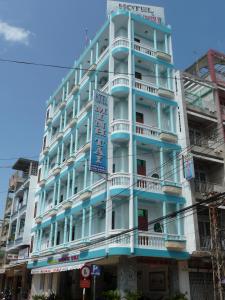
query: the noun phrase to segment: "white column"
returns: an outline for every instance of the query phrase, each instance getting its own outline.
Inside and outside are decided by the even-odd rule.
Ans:
[[[62,101],[64,101],[65,97],[65,86],[63,86],[62,95]]]
[[[172,171],[174,175],[174,182],[176,182],[177,184],[178,180],[178,175],[179,167],[177,165],[177,153],[174,149],[173,152],[173,171]]]
[[[170,106],[170,122],[171,132],[174,133],[175,133],[174,124],[174,107],[172,106]]]
[[[75,177],[76,173],[75,172],[75,167],[72,172],[72,194],[71,192],[72,196],[74,195],[75,181]]]
[[[159,101],[157,104],[157,114],[158,128],[159,129],[161,130],[161,104]]]
[[[71,215],[70,218],[70,225],[69,238],[69,242],[73,241],[72,240],[72,236],[73,222],[73,215]]]
[[[171,89],[171,77],[170,79],[171,75],[170,68],[167,68],[167,88],[170,89]]]
[[[82,214],[82,240],[84,238],[85,226],[85,210],[83,207]]]
[[[43,229],[41,227],[40,231],[39,242],[38,251],[40,251],[41,250],[42,238]]]
[[[64,142],[63,140],[61,147],[61,155],[60,164],[64,163],[63,162],[64,152]]]
[[[70,172],[69,170],[67,177],[67,188],[66,199],[69,199],[70,193]]]
[[[164,158],[163,149],[161,146],[160,151],[160,176],[161,180],[164,180]]]
[[[94,64],[93,63],[93,49],[91,49],[90,61],[90,65]]]
[[[63,128],[67,127],[66,126],[67,120],[67,113],[65,109],[64,116],[64,121]]]
[[[72,117],[75,118],[75,115],[76,111],[75,113],[76,104],[75,97],[73,100],[73,110]]]
[[[156,87],[159,88],[159,66],[156,62],[155,67],[156,84]]]
[[[65,217],[64,226],[64,234],[63,238],[65,239],[63,239],[64,245],[67,241],[67,217]]]
[[[88,101],[91,101],[92,99],[91,100],[92,96],[91,94],[92,90],[92,83],[90,80],[89,85],[89,97]]]
[[[59,132],[63,131],[62,130],[63,124],[62,125],[63,121],[63,118],[61,113],[60,118],[60,125]]]
[[[87,185],[87,170],[88,172],[87,168],[88,164],[87,163],[87,159],[85,160],[84,173],[84,189],[86,189]]]
[[[60,199],[60,195],[61,183],[61,179],[59,179],[58,182],[58,189],[57,202],[57,206],[59,203]]]
[[[189,271],[188,266],[188,261],[186,260],[187,261],[183,260],[185,261],[178,261],[178,274],[179,286],[179,290],[184,294],[186,294],[187,299],[190,300],[191,300],[190,289]]]
[[[75,79],[75,85],[78,85],[78,74],[76,69],[75,71],[75,76],[74,81]]]
[[[70,141],[70,151],[69,156],[72,156],[73,152],[73,132],[71,132]]]
[[[168,53],[168,38],[167,34],[164,35],[165,41],[165,53]]]
[[[154,49],[157,50],[157,32],[155,28],[154,31]]]
[[[166,216],[167,214],[167,209],[166,204],[167,206],[166,201],[163,201],[163,205],[162,203],[163,207],[163,216]],[[165,218],[163,221],[163,226],[164,234],[167,234],[167,221]]]
[[[56,246],[57,238],[58,224],[57,220],[55,223],[55,227],[54,238],[54,248]]]
[[[81,97],[79,93],[78,97],[77,106],[77,114],[79,114],[80,110],[80,103]]]
[[[90,140],[90,118],[88,118],[87,121],[87,131],[86,142],[88,143]]]
[[[66,94],[68,97],[69,91],[69,79],[67,82],[66,90]]]
[[[89,211],[89,238],[91,235],[92,221],[92,206],[90,206]]]
[[[78,130],[76,127],[75,134],[75,151],[74,151],[76,154],[78,147]]]
[[[53,223],[51,223],[50,227],[50,231],[49,244],[50,249],[53,245],[52,244],[53,230]]]
[[[55,207],[56,204],[56,182],[54,182],[54,186],[53,197],[53,203]]]
[[[99,52],[99,42],[97,42],[96,45],[96,63],[97,63]]]
[[[56,162],[58,167],[60,164],[60,151],[59,147],[61,146],[58,146],[57,149],[57,157]]]
[[[80,67],[79,78],[81,82],[82,74],[82,64],[80,64]]]

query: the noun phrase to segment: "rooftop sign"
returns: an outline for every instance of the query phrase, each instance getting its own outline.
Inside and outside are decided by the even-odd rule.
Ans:
[[[164,8],[160,7],[153,6],[149,6],[140,4],[131,3],[108,0],[107,3],[107,12],[108,16],[111,12],[121,9],[126,10],[139,15],[143,16],[143,17],[159,24],[161,23],[165,23]]]

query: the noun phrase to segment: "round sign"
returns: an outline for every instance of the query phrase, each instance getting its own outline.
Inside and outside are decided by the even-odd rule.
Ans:
[[[86,278],[90,277],[91,271],[91,270],[89,266],[83,266],[81,269],[81,273],[82,277]]]

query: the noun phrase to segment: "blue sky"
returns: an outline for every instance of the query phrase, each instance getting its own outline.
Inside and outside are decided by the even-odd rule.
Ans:
[[[89,37],[92,38],[106,19],[106,0],[69,0],[65,1],[59,0],[38,1],[30,0],[0,0],[0,58],[9,59],[27,60],[44,63],[64,65],[72,65],[82,52],[85,46],[85,30],[87,27]],[[44,124],[45,106],[46,101],[55,89],[66,73],[62,70],[12,64],[0,62],[0,159],[19,157],[32,157],[37,159],[40,151]],[[175,63],[176,68],[184,69],[196,59],[196,55],[200,56],[210,48],[225,52],[225,36],[223,31],[225,27],[225,0],[208,1],[196,0],[149,1],[143,0],[138,3],[161,6],[165,7],[165,11],[167,23],[171,25],[173,30],[173,44]],[[8,181],[11,172],[10,167],[16,159],[11,160],[0,160],[0,217],[2,216]]]

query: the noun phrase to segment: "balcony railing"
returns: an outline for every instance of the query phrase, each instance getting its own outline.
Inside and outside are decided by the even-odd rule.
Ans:
[[[195,192],[202,193],[200,194],[205,194],[213,192],[217,192],[220,193],[224,191],[225,189],[223,186],[215,183],[208,182],[204,182],[197,180],[194,181],[195,188]]]
[[[112,46],[114,47],[112,48],[119,47],[129,47],[129,42],[127,38],[121,37],[116,38],[113,42]]]
[[[135,88],[139,90],[140,90],[153,94],[157,95],[157,89],[154,85],[154,84],[149,83],[142,80],[135,79]]]
[[[114,120],[111,125],[111,132],[121,131],[125,131],[129,132],[130,128],[130,124],[129,120],[119,119],[115,120]]]
[[[112,175],[111,180],[111,186],[113,187],[117,186],[121,186],[126,187],[130,185],[130,178],[129,174],[125,173],[114,173],[116,174]]]
[[[96,63],[96,64],[100,64],[102,62],[109,50],[109,47],[107,47],[100,55],[98,58],[97,62]]]
[[[112,86],[114,87],[117,86],[121,86],[121,85],[125,86],[129,86],[129,80],[128,76],[122,75],[117,75],[115,76],[114,77],[112,82]]]
[[[138,43],[134,43],[133,46],[134,50],[138,51],[151,56],[154,57],[156,57],[156,55],[155,51],[146,45]]]
[[[142,190],[146,191],[151,192],[161,193],[162,192],[162,188],[159,179],[154,179],[156,178],[149,177],[138,175],[137,174],[137,179],[136,188]]]
[[[144,233],[145,232],[141,233],[141,231],[138,236],[138,245],[141,247],[146,248],[144,247],[155,249],[165,249],[165,241],[164,236],[163,234],[159,234],[149,233],[148,232]]]
[[[160,130],[158,128],[150,126],[143,124],[137,123],[136,126],[136,133],[142,135],[148,136],[156,138],[160,135]]]

